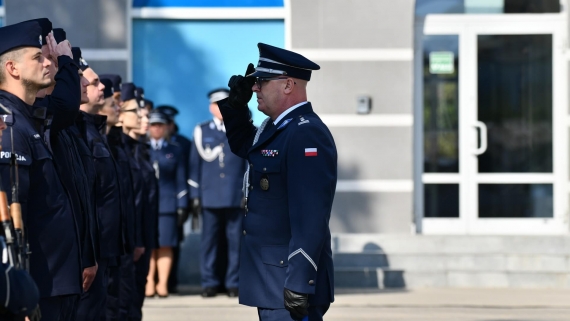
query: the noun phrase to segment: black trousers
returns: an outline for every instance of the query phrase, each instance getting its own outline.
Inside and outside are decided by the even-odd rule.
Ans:
[[[86,321],[93,321],[100,320],[102,314],[104,313],[108,294],[107,293],[108,281],[109,275],[108,264],[109,260],[105,258],[100,258],[98,261],[98,268],[96,276],[89,290],[81,295],[77,312],[77,320]]]
[[[129,313],[129,321],[142,321],[142,307],[144,303],[145,295],[145,289],[147,280],[147,276],[149,271],[150,261],[152,250],[145,250],[145,252],[140,258],[137,262],[134,262],[135,274],[135,287],[133,295],[133,299]]]
[[[329,310],[330,305],[310,306],[308,310],[310,315],[302,319],[293,319],[289,312],[285,309],[270,309],[258,308],[258,315],[260,321],[316,321],[322,321],[324,314]]]
[[[75,321],[80,295],[66,295],[64,296],[57,296],[45,298],[40,298],[39,304],[42,316],[41,321]]]

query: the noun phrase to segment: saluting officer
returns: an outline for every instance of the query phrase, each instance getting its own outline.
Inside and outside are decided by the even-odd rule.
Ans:
[[[149,114],[151,152],[150,150],[151,161],[155,169],[159,184],[159,248],[153,254],[151,266],[156,266],[158,274],[158,283],[156,287],[156,293],[161,297],[168,297],[168,279],[171,272],[173,257],[172,248],[178,246],[178,221],[177,214],[186,210],[188,202],[188,195],[184,163],[181,149],[176,143],[166,141],[166,128],[168,121],[167,116],[160,112],[156,111]],[[154,274],[149,274],[146,282],[150,284],[147,288],[147,295],[151,295]]]
[[[247,203],[243,226],[240,261],[240,303],[257,307],[260,320],[298,320],[307,316],[310,321],[321,320],[333,300],[333,266],[329,222],[337,178],[337,153],[333,138],[328,129],[314,112],[307,98],[306,88],[312,71],[320,69],[317,64],[294,52],[261,43],[257,45],[261,56],[256,69],[250,63],[245,76],[233,76],[229,82],[230,91],[229,98],[219,103],[227,129],[227,134],[232,151],[249,161],[246,189]],[[258,109],[269,117],[256,129],[249,120],[247,105],[254,91],[257,95]]]
[[[243,194],[242,188],[243,178],[246,167],[246,161],[232,153],[225,134],[226,130],[223,121],[217,102],[228,97],[229,91],[224,88],[211,91],[208,95],[210,102],[209,110],[213,114],[213,119],[197,125],[194,130],[194,142],[191,154],[191,185],[190,196],[194,204],[199,204],[202,209],[203,223],[201,236],[200,261],[202,292],[202,297],[212,297],[216,295],[218,287],[224,283],[229,297],[238,297],[239,246],[243,213],[241,209]],[[227,241],[227,268],[224,279],[220,280],[217,271],[220,238],[222,234]]]
[[[52,82],[48,68],[52,62],[42,56],[42,30],[37,21],[31,21],[0,28],[0,103],[12,111],[15,121],[7,119],[7,124],[11,129],[6,132],[2,142],[2,148],[4,152],[0,153],[0,170],[4,190],[10,190],[10,150],[15,152],[19,182],[19,200],[21,204],[31,253],[30,260],[30,273],[37,285],[40,293],[40,307],[43,316],[41,320],[75,320],[76,307],[83,284],[79,235],[69,199],[56,170],[52,155],[34,124],[32,105],[39,90],[49,87]],[[79,80],[77,82],[77,91],[73,93],[77,100],[75,104],[79,106],[80,100]],[[11,193],[8,193],[9,202],[13,201]]]

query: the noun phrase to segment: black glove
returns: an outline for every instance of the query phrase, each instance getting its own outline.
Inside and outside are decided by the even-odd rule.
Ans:
[[[232,108],[237,109],[247,108],[247,103],[251,100],[253,93],[252,87],[255,83],[256,79],[255,77],[246,77],[239,75],[233,75],[228,82],[228,86],[230,90],[228,101],[229,104]],[[255,72],[255,68],[253,64],[250,63],[246,71],[245,76]]]
[[[301,320],[304,317],[308,315],[308,306],[309,308],[308,299],[308,294],[294,292],[284,287],[284,305],[286,309],[290,312],[291,316],[295,319]]]
[[[177,210],[178,222],[178,226],[182,226],[187,219],[188,219],[189,215],[188,211],[184,208],[178,208]]]
[[[200,227],[199,224],[199,216],[201,213],[201,203],[199,198],[193,198],[191,201],[192,215],[191,226],[191,230],[194,231],[198,231]]]

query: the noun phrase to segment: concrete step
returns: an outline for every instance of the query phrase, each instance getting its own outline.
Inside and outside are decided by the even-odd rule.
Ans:
[[[357,253],[334,253],[333,258],[335,267],[375,267],[379,268],[384,267],[388,267],[388,259],[385,253],[377,251],[369,251],[371,252]]]
[[[334,276],[335,280],[335,287],[340,288],[374,288],[378,289],[397,288],[404,288],[406,285],[403,277],[404,271],[400,270],[386,269],[370,267],[371,268],[339,268],[335,267],[335,272]]]
[[[406,272],[402,275],[407,288],[430,288],[437,287],[468,288],[535,288],[570,289],[570,273],[545,272],[541,273],[533,272],[504,272],[482,271],[473,272],[459,271],[425,272]]]
[[[417,235],[395,235],[373,234],[333,234],[332,245],[333,252],[354,253],[360,253],[370,251],[382,251],[389,256],[396,253],[419,254],[499,254],[503,253],[518,254],[558,254],[570,255],[570,236],[565,235],[551,236],[439,236]]]

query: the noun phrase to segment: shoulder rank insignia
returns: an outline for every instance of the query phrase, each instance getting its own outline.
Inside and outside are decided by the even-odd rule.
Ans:
[[[300,118],[300,122],[297,124],[300,125],[305,124],[310,122],[310,121],[305,119],[303,116],[299,116]]]
[[[293,118],[289,118],[291,119],[287,119],[283,121],[283,123],[276,129],[278,130],[285,127],[286,126],[290,123]]]
[[[278,155],[278,150],[261,150],[261,152],[262,156],[267,157],[274,157]]]

